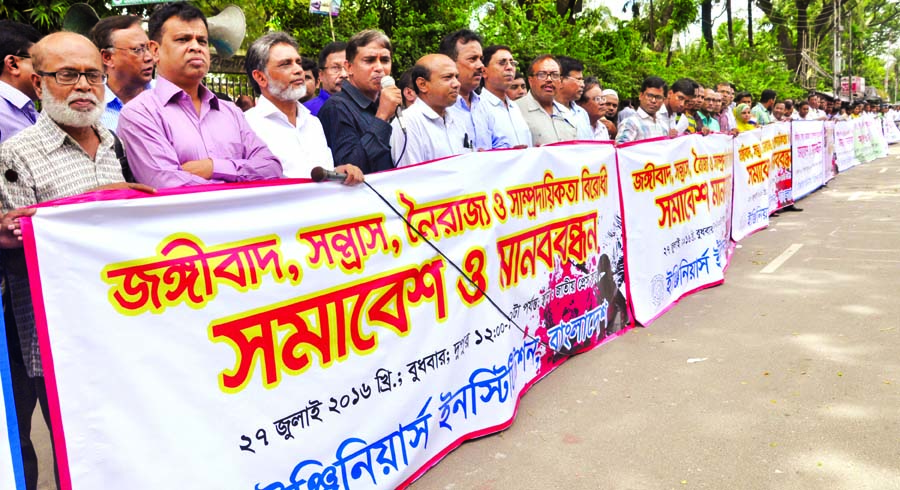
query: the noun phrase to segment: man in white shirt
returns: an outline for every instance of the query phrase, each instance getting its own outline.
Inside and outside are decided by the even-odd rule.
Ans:
[[[510,47],[494,44],[484,49],[484,88],[481,95],[482,99],[480,104],[473,110],[473,118],[492,122],[494,140],[499,144],[494,148],[524,148],[532,145],[532,136],[530,130],[521,113],[517,104],[507,96],[507,91],[515,78],[517,62],[513,58]]]
[[[440,53],[450,57],[456,64],[459,75],[459,95],[454,105],[449,108],[452,117],[458,122],[465,125],[469,139],[473,144],[475,149],[484,150],[506,146],[502,145],[494,140],[492,128],[489,121],[475,116],[475,111],[481,104],[480,96],[475,90],[480,86],[484,70],[482,40],[478,34],[468,29],[462,29],[445,36],[440,45]]]
[[[566,108],[565,116],[576,126],[578,140],[592,140],[594,136],[588,113],[576,103],[582,96],[585,90],[584,69],[583,63],[577,59],[566,56],[556,56],[560,65],[561,79],[554,99]]]
[[[304,177],[308,179],[313,168],[320,167],[346,174],[345,184],[352,185],[363,181],[362,170],[351,164],[334,165],[321,123],[299,101],[307,90],[296,41],[286,33],[276,32],[258,38],[249,48],[245,60],[245,68],[255,90],[261,96],[256,106],[244,113],[248,123],[276,157],[281,161],[284,175],[293,178]]]
[[[473,142],[469,138],[464,124],[454,118],[447,109],[455,104],[459,96],[460,81],[456,63],[448,56],[441,54],[429,54],[419,59],[411,71],[412,85],[418,97],[411,107],[403,112],[402,122],[397,118],[392,122],[391,153],[396,167],[403,167],[463,153],[473,150]]]

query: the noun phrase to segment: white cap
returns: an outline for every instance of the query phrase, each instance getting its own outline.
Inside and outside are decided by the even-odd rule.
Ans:
[[[602,91],[601,95],[605,97],[608,96],[614,96],[618,99],[619,97],[616,91],[611,89],[606,89]]]

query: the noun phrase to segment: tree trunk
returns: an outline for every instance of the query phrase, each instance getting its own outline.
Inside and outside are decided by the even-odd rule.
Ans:
[[[713,52],[713,43],[712,20],[712,0],[702,0],[701,5],[701,26],[703,38],[704,38],[707,50],[711,53]]]
[[[752,10],[753,4],[752,0],[748,0],[748,21],[747,25],[748,31],[748,41],[749,47],[753,47],[753,39],[752,16]]]
[[[734,47],[733,21],[732,14],[732,9],[731,0],[725,0],[725,5],[727,21],[727,28],[728,38],[730,46]]]
[[[655,34],[654,11],[654,5],[653,0],[649,0],[649,45],[654,47],[655,43]]]

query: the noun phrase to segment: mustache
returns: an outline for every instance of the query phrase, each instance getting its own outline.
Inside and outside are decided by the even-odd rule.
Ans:
[[[99,99],[92,93],[86,92],[88,93],[74,93],[69,95],[66,100],[66,104],[79,100],[87,100],[95,104],[99,104]]]

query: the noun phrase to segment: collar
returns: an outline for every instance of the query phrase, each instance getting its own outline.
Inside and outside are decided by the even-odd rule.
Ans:
[[[118,102],[118,107],[120,108],[124,105],[118,97],[110,88],[107,81],[104,84],[105,93],[104,94],[104,99],[108,107],[114,101]],[[145,87],[145,91],[151,89],[155,86],[155,79],[151,79]]]
[[[440,120],[446,124],[448,123],[449,115],[446,111],[444,117],[441,116],[435,111],[426,103],[420,98],[417,98],[413,105],[416,109],[422,113],[424,117],[428,119],[433,121]]]
[[[365,109],[377,102],[377,99],[373,101],[367,97],[356,87],[348,80],[344,80],[342,83],[342,93],[344,93],[362,109]]]
[[[289,124],[288,117],[271,101],[263,95],[258,98],[256,106],[253,108],[262,118],[277,119]],[[297,122],[296,127],[299,128],[303,126],[307,120],[307,118],[311,116],[311,112],[302,104],[297,101]]]
[[[530,89],[525,96],[518,100],[524,101],[523,106],[530,112],[539,110],[547,113],[544,109],[540,104],[534,97]],[[554,114],[559,114],[565,107],[554,99],[553,102]]]
[[[505,101],[508,107],[513,107],[513,101],[509,97],[504,94],[504,99],[501,99],[485,88],[482,92],[481,99],[485,102],[493,106],[499,106]]]
[[[472,107],[479,103],[481,97],[478,93],[473,90],[470,95],[471,95],[472,104],[468,104],[462,96],[459,96],[455,105],[456,105],[468,112],[472,112]]]
[[[158,76],[156,86],[154,89],[154,93],[161,104],[165,105],[172,101],[175,96],[181,94],[188,96],[185,91],[173,83],[161,76]],[[199,87],[199,94],[202,102],[209,104],[211,109],[219,110],[218,98],[208,89],[202,83]]]
[[[323,102],[328,100],[331,96],[331,94],[325,90],[324,89],[320,89],[319,94],[318,92],[317,98],[322,100]]]
[[[61,148],[67,139],[78,145],[51,117],[42,111],[34,127],[43,135],[41,141],[47,150],[52,151]],[[112,148],[114,142],[112,134],[98,123],[92,126],[100,139],[100,149]]]
[[[20,109],[24,108],[28,103],[33,101],[29,97],[19,90],[5,82],[0,81],[0,97],[1,97],[7,100],[15,106]]]
[[[657,112],[656,117],[651,116],[641,107],[639,107],[636,111],[637,116],[642,119],[646,119],[653,120],[654,122],[658,120],[660,116],[659,112]],[[665,107],[663,104],[663,108]],[[661,107],[660,112],[662,109]]]

